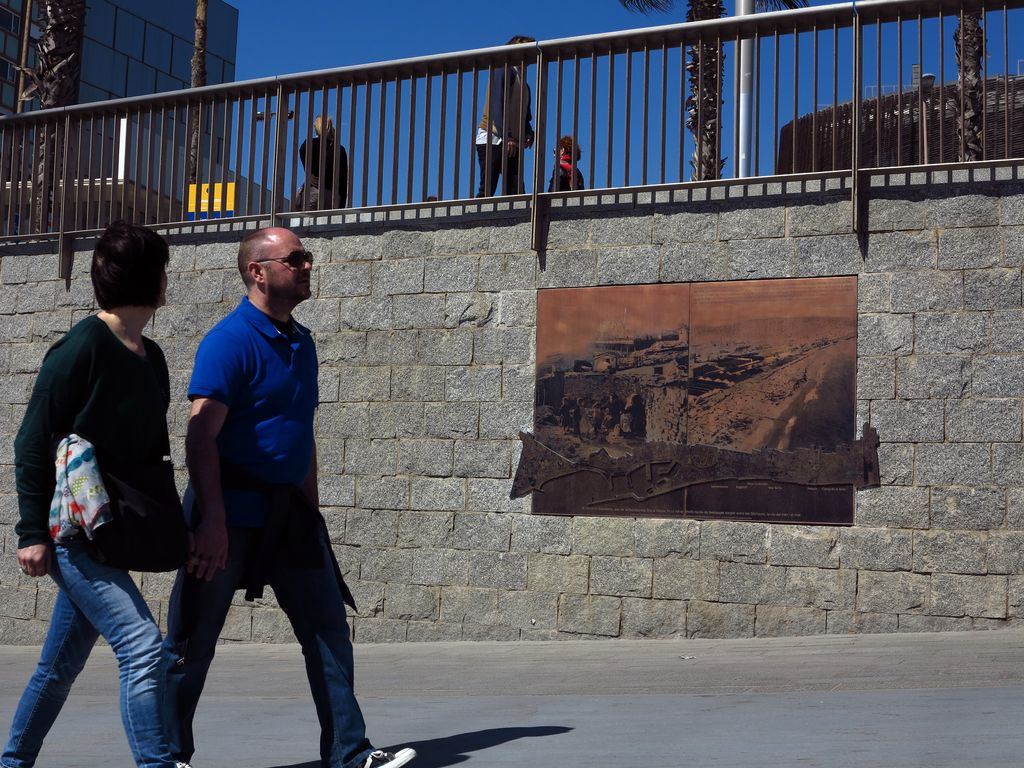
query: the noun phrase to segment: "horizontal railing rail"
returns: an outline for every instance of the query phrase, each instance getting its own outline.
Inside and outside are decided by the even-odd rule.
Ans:
[[[1024,0],[870,0],[368,64],[67,107],[0,118],[0,241],[96,230],[117,217],[148,225],[172,225],[209,218],[277,220],[340,210],[555,192],[717,182],[723,179],[829,172],[853,173],[869,169],[1024,158],[1024,80],[1015,70],[1024,53]]]

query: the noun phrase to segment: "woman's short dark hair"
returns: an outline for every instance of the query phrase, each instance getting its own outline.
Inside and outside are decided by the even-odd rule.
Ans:
[[[162,275],[169,261],[169,247],[162,237],[151,230],[122,221],[116,221],[108,226],[95,245],[91,268],[91,278],[97,303],[104,311],[123,306],[156,306],[159,301]]]

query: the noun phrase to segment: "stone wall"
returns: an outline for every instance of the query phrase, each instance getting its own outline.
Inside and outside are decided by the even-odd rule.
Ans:
[[[842,180],[584,197],[551,211],[543,270],[530,246],[528,212],[485,213],[473,210],[388,224],[352,222],[307,230],[304,242],[318,257],[312,295],[297,315],[315,331],[320,354],[322,403],[317,417],[322,500],[336,551],[360,605],[352,624],[358,641],[393,641],[701,636],[725,637],[996,628],[1015,624],[1024,603],[1024,311],[1022,307],[1023,187],[1014,168],[920,178],[903,175],[874,178],[866,192],[868,235],[850,235],[851,197]],[[531,424],[536,290],[554,287],[857,274],[859,297],[858,411],[878,429],[883,487],[859,493],[854,527],[794,526],[722,521],[531,516],[528,500],[508,500],[519,448],[517,431]],[[58,260],[45,247],[0,250],[0,478],[0,643],[40,642],[54,596],[49,583],[22,577],[14,561],[13,442],[37,367],[47,346],[92,309],[87,252],[78,253],[69,291],[56,277]],[[173,236],[168,305],[158,312],[151,333],[165,348],[172,370],[171,439],[180,462],[187,411],[184,395],[193,353],[202,333],[236,304],[242,289],[234,265],[238,233]],[[223,636],[238,641],[290,641],[288,624],[270,596],[254,605],[236,600]],[[170,577],[145,575],[140,581],[156,612],[165,613]]]

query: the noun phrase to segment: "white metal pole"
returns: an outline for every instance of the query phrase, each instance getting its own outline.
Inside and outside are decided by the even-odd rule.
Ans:
[[[738,69],[740,80],[740,98],[738,106],[739,156],[736,161],[737,177],[742,178],[751,176],[750,162],[751,154],[751,123],[753,108],[753,40],[744,38],[740,43]],[[754,14],[754,0],[737,0],[736,11],[737,16]]]

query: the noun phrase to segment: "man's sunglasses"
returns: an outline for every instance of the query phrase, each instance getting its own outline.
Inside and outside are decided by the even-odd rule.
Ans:
[[[260,263],[270,261],[280,262],[287,265],[290,269],[301,270],[306,263],[312,264],[314,260],[313,254],[304,250],[294,250],[284,257],[269,258],[254,260],[254,263]]]

